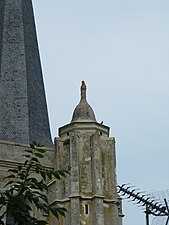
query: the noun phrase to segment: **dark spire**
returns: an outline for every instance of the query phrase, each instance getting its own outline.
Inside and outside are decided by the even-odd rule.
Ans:
[[[42,73],[38,47],[35,27],[32,4],[31,0],[0,0],[0,140],[10,141],[28,144],[34,140],[41,143],[46,146],[51,146],[52,144],[47,110],[45,94]]]
[[[76,107],[73,113],[72,120],[71,122],[96,122],[95,116],[94,112],[92,108],[88,103],[86,97],[86,85],[84,81],[82,81],[81,90],[81,97],[80,102]]]

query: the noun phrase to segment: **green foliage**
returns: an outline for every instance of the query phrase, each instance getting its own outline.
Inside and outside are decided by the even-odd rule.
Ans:
[[[44,156],[45,151],[40,144],[33,142],[30,146],[30,150],[25,150],[25,154],[24,156],[26,159],[24,163],[20,165],[13,169],[9,169],[9,175],[3,179],[8,180],[4,187],[6,190],[0,194],[0,208],[1,212],[3,211],[0,216],[0,225],[4,225],[3,219],[8,213],[12,219],[13,217],[13,225],[45,225],[48,223],[44,220],[39,220],[33,216],[32,211],[32,205],[34,205],[36,209],[40,210],[44,214],[49,215],[50,211],[57,219],[59,215],[65,216],[66,208],[57,207],[53,207],[49,205],[47,195],[48,191],[48,187],[47,183],[53,179],[53,178],[60,179],[63,177],[65,177],[68,172],[64,170],[58,170],[56,171],[49,169],[42,165],[40,161]]]

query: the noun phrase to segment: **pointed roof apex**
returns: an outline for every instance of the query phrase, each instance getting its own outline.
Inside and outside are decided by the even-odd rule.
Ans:
[[[92,108],[88,103],[86,97],[86,92],[87,88],[85,83],[86,82],[82,81],[81,90],[81,97],[80,102],[76,107],[73,113],[72,119],[71,123],[76,122],[96,122],[96,120],[94,112]]]

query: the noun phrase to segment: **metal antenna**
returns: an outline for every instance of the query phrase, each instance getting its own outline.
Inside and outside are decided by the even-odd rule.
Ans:
[[[152,197],[151,197],[144,194],[140,194],[143,192],[137,192],[138,189],[133,189],[133,186],[128,186],[128,184],[117,185],[118,191],[119,194],[120,192],[122,196],[126,195],[128,200],[129,199],[130,199],[138,205],[145,206],[146,208],[144,212],[146,215],[146,225],[150,225],[149,220],[150,215],[156,216],[156,217],[160,216],[164,216],[168,218],[167,219],[165,225],[168,225],[169,221],[169,207],[166,198],[164,198],[164,202],[158,201],[155,198],[153,194]],[[163,191],[163,197],[165,193]],[[160,197],[159,194],[158,192],[158,197]]]
[[[166,199],[164,199],[165,205],[166,205],[166,209],[168,213],[168,217],[165,225],[168,225],[169,219],[169,207]]]

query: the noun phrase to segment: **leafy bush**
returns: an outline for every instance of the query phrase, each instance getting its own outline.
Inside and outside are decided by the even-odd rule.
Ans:
[[[39,220],[33,215],[32,210],[33,206],[43,214],[49,215],[50,211],[57,219],[59,215],[65,216],[66,209],[64,208],[51,206],[48,201],[48,182],[54,178],[61,179],[61,177],[65,177],[68,172],[64,170],[59,170],[55,171],[51,169],[47,169],[40,161],[44,156],[45,151],[40,144],[34,142],[30,145],[30,149],[26,150],[24,156],[26,160],[23,164],[18,166],[15,168],[8,171],[9,175],[3,179],[8,180],[4,187],[5,191],[0,194],[0,208],[1,212],[0,219],[0,224],[3,225],[5,224],[3,220],[5,216],[7,219],[7,224],[12,225],[45,225],[48,223],[44,220]]]

